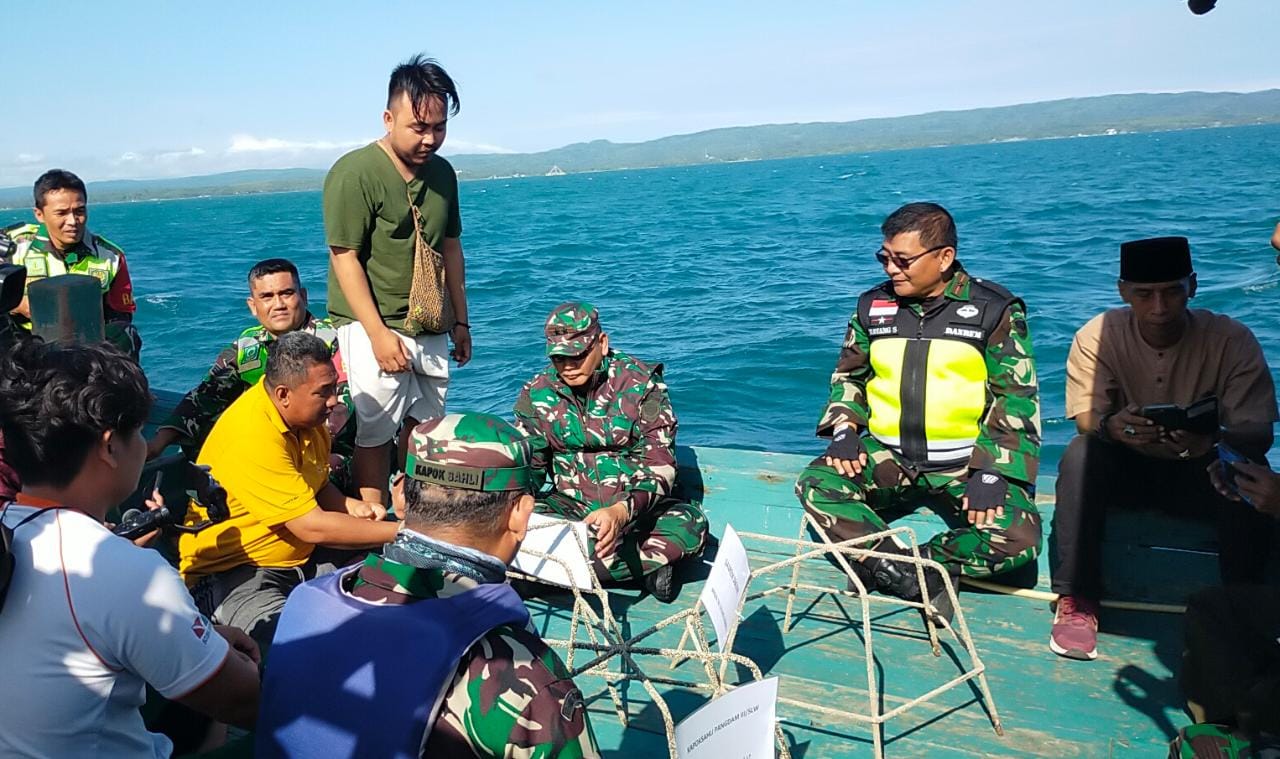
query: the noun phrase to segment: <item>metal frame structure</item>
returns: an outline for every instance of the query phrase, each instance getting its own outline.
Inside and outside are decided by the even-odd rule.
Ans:
[[[871,724],[874,754],[879,759],[884,756],[883,723],[970,680],[976,680],[990,720],[997,735],[1004,736],[1003,728],[985,674],[985,667],[978,654],[949,574],[936,562],[920,555],[913,530],[907,527],[899,527],[837,543],[833,541],[808,513],[802,513],[799,538],[791,539],[747,532],[737,533],[741,539],[794,548],[794,556],[752,570],[747,590],[755,580],[788,568],[792,570],[789,582],[744,595],[724,645],[725,651],[731,651],[739,620],[747,603],[783,593],[787,596],[782,633],[791,631],[795,598],[800,590],[826,595],[856,598],[860,603],[868,692],[868,714],[850,709],[840,709],[779,695],[777,702],[825,716]],[[939,658],[942,652],[938,638],[938,629],[947,631],[968,656],[969,666],[961,665],[961,673],[944,684],[886,711],[880,709],[880,689],[875,676],[875,660],[870,607],[873,603],[921,610],[933,654]],[[870,592],[848,562],[875,557],[914,565],[921,588],[925,586],[925,571],[939,572],[955,612],[954,623],[935,624],[928,598],[915,602]],[[802,563],[815,559],[834,561],[857,591],[799,582]],[[907,544],[909,554],[886,553],[865,547],[886,538],[895,538]],[[823,542],[806,540],[806,530],[811,527]],[[705,651],[690,652],[699,658]]]
[[[564,586],[537,579],[532,581],[569,591],[573,598],[570,614],[570,633],[567,639],[543,638],[548,645],[565,651],[566,663],[572,677],[587,675],[598,677],[604,681],[620,723],[624,728],[629,726],[629,717],[617,683],[637,680],[652,700],[662,719],[670,759],[678,759],[679,755],[675,739],[675,723],[666,701],[655,687],[654,683],[709,693],[713,700],[735,686],[725,682],[726,671],[730,661],[745,668],[756,681],[764,679],[758,665],[748,657],[733,653],[729,645],[721,652],[711,651],[703,620],[704,610],[700,600],[692,607],[664,619],[638,634],[626,636],[610,608],[608,593],[592,573],[591,588],[585,591],[573,585]],[[637,656],[659,657],[672,662],[673,668],[679,660],[695,658],[702,662],[705,681],[688,680],[646,674],[636,661]],[[658,632],[683,622],[685,626],[680,648],[637,645]],[[564,569],[567,577],[574,576],[569,566],[559,558],[533,549],[521,549],[526,555],[555,563]],[[779,724],[775,722],[774,730],[780,758],[790,759],[789,749]],[[587,663],[575,665],[575,653],[579,650],[595,654]],[[681,649],[690,634],[701,649],[696,652]],[[572,533],[582,555],[590,563],[590,553],[577,534]],[[587,600],[587,596],[594,596],[601,606],[598,613]],[[527,574],[508,571],[513,579],[531,580]],[[546,524],[529,529],[559,528],[558,524]],[[610,661],[616,659],[619,664],[617,671],[609,668]],[[580,629],[586,629],[586,639],[581,638]]]

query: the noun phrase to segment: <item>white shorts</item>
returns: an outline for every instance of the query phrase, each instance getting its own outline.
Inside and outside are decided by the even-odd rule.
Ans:
[[[338,341],[348,376],[350,390],[357,417],[356,445],[360,447],[375,447],[392,441],[406,415],[419,421],[443,415],[449,379],[448,335],[427,334],[409,337],[393,330],[408,350],[410,357],[410,371],[388,374],[379,367],[366,331],[358,321],[338,328]]]

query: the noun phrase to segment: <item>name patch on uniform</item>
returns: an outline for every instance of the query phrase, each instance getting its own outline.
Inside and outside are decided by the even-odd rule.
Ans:
[[[884,326],[882,327],[872,327],[868,329],[868,334],[871,336],[878,336],[894,334],[898,332],[897,326]]]
[[[944,334],[948,336],[980,340],[984,337],[983,330],[949,326],[944,329]]]
[[[483,490],[483,474],[482,470],[472,468],[431,463],[420,461],[415,461],[411,476],[415,479],[448,487],[472,490]]]

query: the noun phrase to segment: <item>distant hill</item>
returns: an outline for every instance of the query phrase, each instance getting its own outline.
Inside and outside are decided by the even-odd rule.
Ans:
[[[569,173],[865,152],[933,146],[1066,137],[1121,132],[1146,132],[1208,127],[1280,123],[1280,89],[1248,93],[1123,94],[835,123],[778,124],[717,129],[637,143],[615,143],[602,139],[535,153],[448,156],[463,180],[545,174],[554,167]],[[319,168],[245,171],[175,179],[103,181],[90,184],[94,202],[104,202],[319,189],[325,172]],[[23,207],[30,204],[30,187],[0,189],[0,207]]]

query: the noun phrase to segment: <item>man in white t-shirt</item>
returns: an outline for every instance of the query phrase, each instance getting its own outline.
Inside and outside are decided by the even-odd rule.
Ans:
[[[198,611],[176,571],[160,555],[115,536],[102,523],[108,509],[124,500],[138,484],[147,449],[140,432],[151,402],[147,383],[138,366],[116,350],[101,347],[56,345],[33,340],[9,352],[0,375],[0,423],[6,443],[6,460],[17,470],[24,488],[0,519],[12,533],[13,570],[0,613],[0,755],[169,757],[173,749],[169,738],[146,731],[140,712],[149,683],[163,696],[220,721],[251,727],[256,717],[259,688],[256,647],[241,630],[215,627]]]

